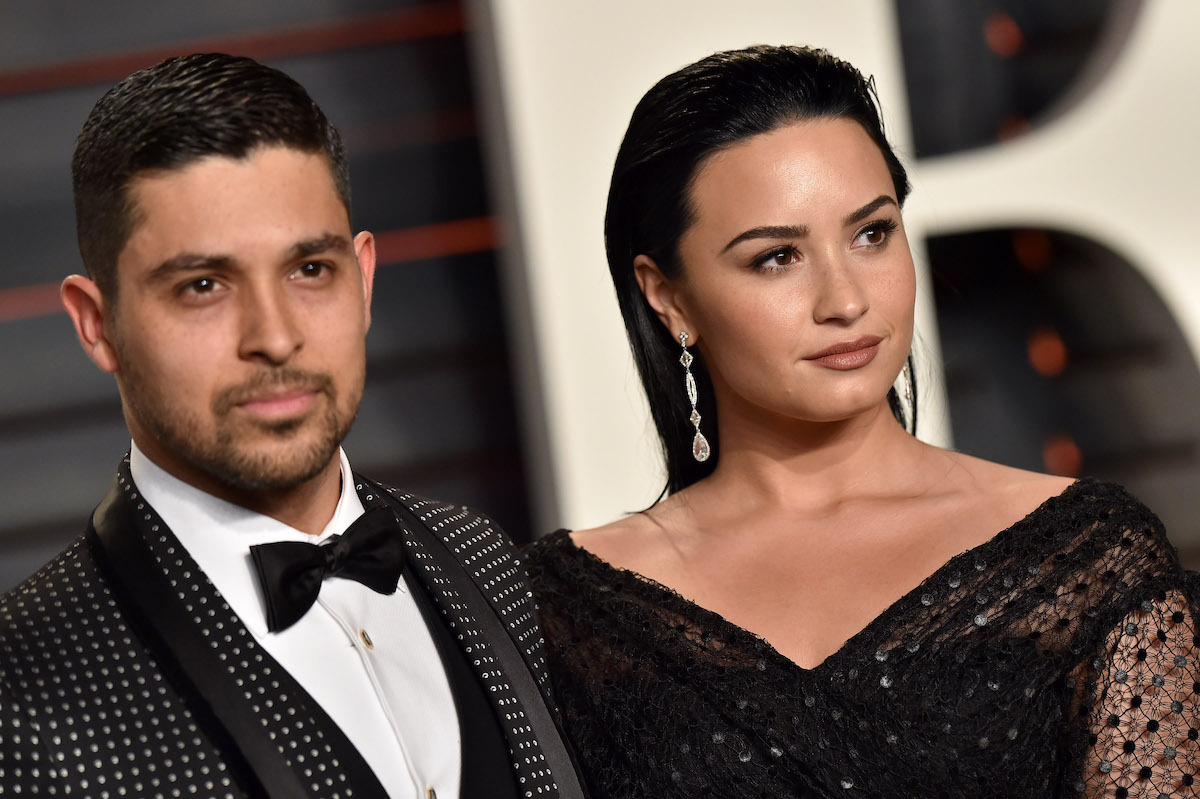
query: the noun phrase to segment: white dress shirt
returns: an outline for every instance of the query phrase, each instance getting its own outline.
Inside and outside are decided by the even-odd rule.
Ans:
[[[346,453],[340,451],[341,495],[332,519],[318,536],[308,535],[274,519],[214,497],[166,473],[133,445],[129,462],[134,483],[215,586],[260,645],[287,670],[337,724],[377,776],[390,797],[459,797],[461,774],[461,739],[453,696],[438,653],[405,578],[393,595],[382,595],[353,580],[332,577],[325,579],[317,602],[295,625],[273,634],[266,627],[265,604],[249,551],[251,545],[285,540],[318,543],[345,530],[364,510],[355,489]]]

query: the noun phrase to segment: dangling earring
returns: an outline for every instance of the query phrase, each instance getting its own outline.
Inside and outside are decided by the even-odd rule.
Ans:
[[[911,365],[911,357],[903,364],[901,375],[903,380],[904,390],[904,397],[907,405],[911,410],[913,403],[913,381]]]
[[[707,460],[711,453],[708,441],[700,431],[699,425],[701,418],[696,407],[698,395],[696,382],[690,370],[690,366],[693,361],[693,357],[686,347],[690,335],[685,331],[681,331],[678,337],[683,350],[679,360],[685,369],[685,388],[692,408],[690,419],[695,428],[695,433],[692,445],[692,455],[697,462],[703,462]]]
[[[916,436],[917,426],[917,401],[913,359],[911,353],[904,363],[901,374],[904,388],[904,398],[907,410],[909,432]]]

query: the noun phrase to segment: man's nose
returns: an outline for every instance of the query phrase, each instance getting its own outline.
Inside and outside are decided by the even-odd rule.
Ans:
[[[260,360],[273,365],[285,364],[303,345],[303,332],[298,323],[296,310],[290,307],[285,289],[272,287],[253,287],[243,294],[241,312],[241,336],[240,357],[249,360]]]

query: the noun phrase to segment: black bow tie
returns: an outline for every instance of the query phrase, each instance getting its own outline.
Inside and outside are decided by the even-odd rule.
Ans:
[[[333,575],[355,580],[382,594],[392,594],[396,589],[404,568],[404,551],[400,526],[393,512],[384,506],[366,512],[351,524],[344,534],[332,536],[320,545],[303,542],[284,541],[252,546],[251,552],[266,599],[268,630],[273,632],[285,629],[300,619],[316,601],[324,578]]]

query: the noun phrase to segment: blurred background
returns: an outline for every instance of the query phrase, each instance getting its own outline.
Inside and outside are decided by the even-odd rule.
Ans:
[[[922,438],[1015,466],[1122,481],[1159,513],[1188,563],[1200,565],[1197,478],[1200,474],[1200,263],[1189,239],[1200,167],[1190,140],[1200,114],[1189,100],[1200,59],[1185,37],[1200,21],[1200,9],[1184,0],[1080,0],[1067,5],[1024,0],[757,0],[736,4],[687,0],[474,0],[276,0],[171,4],[134,0],[97,4],[7,0],[0,9],[0,238],[9,254],[0,290],[0,591],[15,584],[81,532],[128,444],[115,385],[82,354],[56,293],[63,276],[82,269],[75,245],[69,169],[74,137],[98,96],[127,73],[173,54],[216,50],[256,56],[298,78],[342,130],[350,155],[357,228],[376,232],[380,251],[366,395],[346,448],[356,469],[376,479],[487,509],[519,541],[561,526],[589,526],[650,504],[663,475],[608,281],[600,230],[609,169],[633,103],[659,77],[714,50],[765,42],[821,45],[876,76],[890,134],[910,168],[915,190],[905,218],[921,271],[918,346]]]

